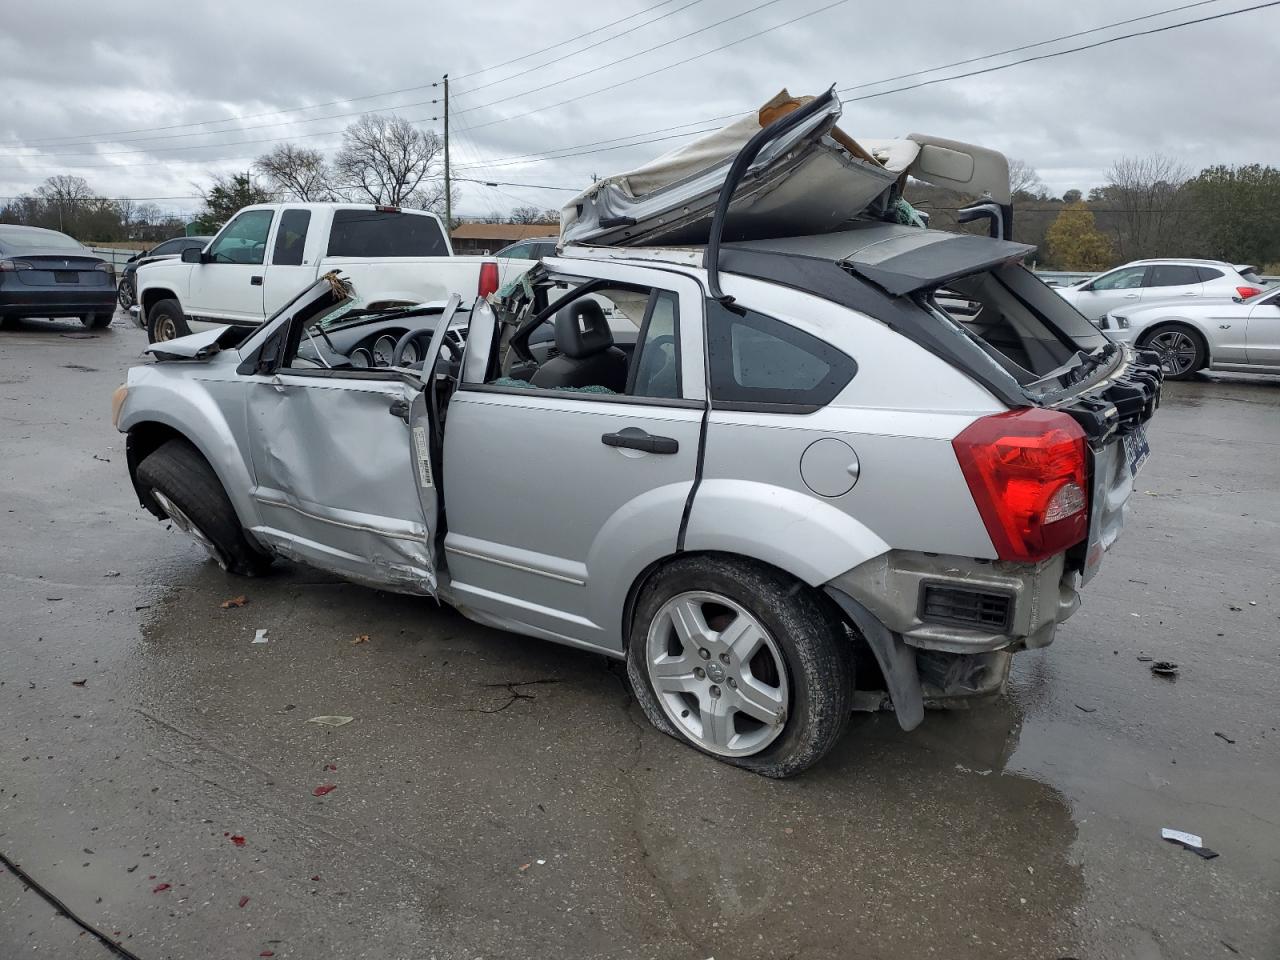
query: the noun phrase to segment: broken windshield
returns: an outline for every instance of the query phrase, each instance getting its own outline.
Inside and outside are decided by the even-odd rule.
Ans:
[[[1009,373],[1026,387],[1055,377],[1062,386],[1075,382],[1117,354],[1117,347],[1060,297],[1019,265],[1011,264],[953,280],[929,296],[930,306],[943,312],[972,337]]]

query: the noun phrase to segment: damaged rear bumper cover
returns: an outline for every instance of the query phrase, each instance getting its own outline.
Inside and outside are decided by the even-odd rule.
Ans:
[[[1079,609],[1078,574],[1067,570],[1062,554],[1037,564],[1016,564],[893,550],[851,570],[827,583],[824,588],[867,640],[884,675],[887,694],[903,728],[910,731],[922,720],[924,706],[945,706],[998,694],[1003,689],[1013,652],[1045,646],[1052,642],[1057,626]]]

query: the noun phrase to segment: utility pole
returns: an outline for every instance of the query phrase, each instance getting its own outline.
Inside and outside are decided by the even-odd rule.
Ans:
[[[444,102],[443,117],[444,163],[445,217],[447,233],[451,236],[452,230],[451,199],[451,181],[449,131],[449,79],[446,73],[443,78],[443,98]]]

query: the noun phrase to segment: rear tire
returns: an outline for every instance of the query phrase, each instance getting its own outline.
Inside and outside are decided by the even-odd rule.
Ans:
[[[126,310],[135,304],[135,296],[132,282],[127,279],[122,279],[118,285],[117,298],[120,307]]]
[[[627,675],[641,709],[657,729],[725,762],[774,778],[791,777],[817,762],[836,744],[849,723],[854,689],[853,652],[839,616],[827,599],[806,585],[763,564],[726,557],[696,556],[675,560],[655,573],[639,594],[627,649]],[[679,624],[695,623],[690,642],[682,641]]]
[[[247,539],[228,496],[210,465],[196,449],[185,440],[175,439],[166,442],[142,460],[137,469],[138,486],[144,495],[179,528],[201,543],[220,566],[232,573],[247,576],[261,575],[270,565],[273,559]]]
[[[146,311],[148,339],[152,343],[162,342],[189,335],[191,331],[187,323],[186,318],[178,301],[173,299],[165,299],[157,302]]]
[[[1192,327],[1177,322],[1159,326],[1148,332],[1139,342],[1139,346],[1159,353],[1166,380],[1185,380],[1206,366],[1208,361],[1208,351],[1203,336]]]
[[[109,326],[112,320],[112,313],[103,313],[99,314],[84,315],[79,318],[85,327],[92,329],[104,329]]]

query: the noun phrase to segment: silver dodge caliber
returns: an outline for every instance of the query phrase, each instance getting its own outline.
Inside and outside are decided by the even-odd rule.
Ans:
[[[734,240],[731,200],[743,170],[767,177],[745,147],[711,198],[709,243],[565,244],[505,296],[460,312],[457,301],[385,313],[354,310],[339,278],[323,278],[247,337],[230,327],[151,346],[158,362],[134,368],[114,399],[116,426],[127,435],[128,467],[143,507],[197,539],[230,572],[254,575],[282,557],[385,589],[437,597],[478,622],[624,659],[635,696],[655,727],[719,759],[775,778],[797,774],[836,744],[854,707],[892,708],[905,730],[920,724],[925,707],[1001,693],[1014,652],[1048,645],[1119,532],[1162,382],[1159,364],[1109,340],[1019,263],[1032,248],[997,238],[945,233],[868,216],[816,234]],[[768,142],[817,117],[816,150],[829,148],[837,107],[819,98],[761,130]]]

